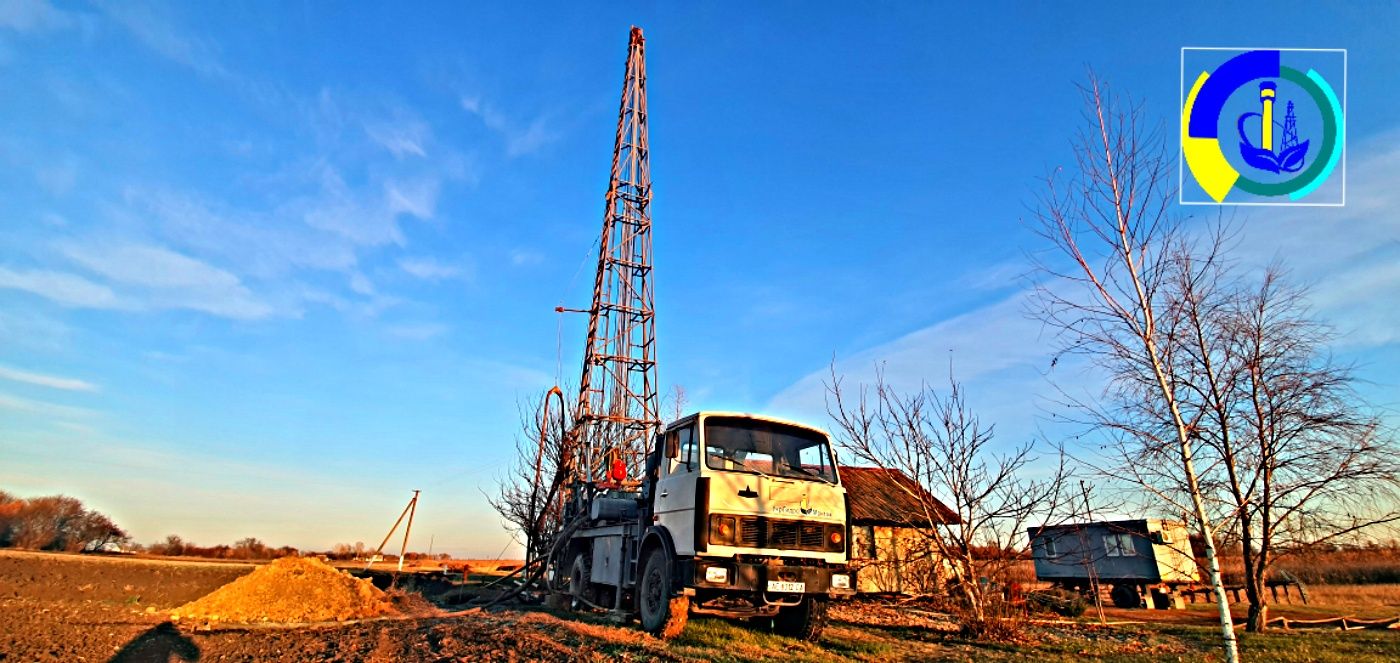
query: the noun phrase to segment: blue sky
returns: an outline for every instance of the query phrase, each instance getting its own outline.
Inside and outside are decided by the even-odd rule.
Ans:
[[[22,494],[69,492],[112,514],[144,542],[175,532],[204,544],[255,536],[272,543],[325,548],[339,541],[376,543],[415,487],[424,491],[415,545],[482,557],[500,554],[509,541],[484,500],[509,458],[521,405],[557,380],[576,380],[583,320],[557,318],[554,305],[586,306],[629,25],[647,30],[661,382],[685,386],[691,407],[771,412],[825,424],[821,380],[832,359],[855,380],[881,360],[898,385],[940,379],[951,355],[977,404],[1010,444],[1034,434],[1050,346],[1023,314],[1025,255],[1037,245],[1023,221],[1039,178],[1064,161],[1079,110],[1074,86],[1090,65],[1175,131],[1181,46],[1289,46],[1349,49],[1347,207],[1246,212],[1240,259],[1257,265],[1279,257],[1315,288],[1314,307],[1341,330],[1336,353],[1358,364],[1368,398],[1392,412],[1400,401],[1400,217],[1400,131],[1394,110],[1400,99],[1400,8],[1375,2],[1311,9],[1299,2],[1220,9],[1048,3],[953,9],[931,3],[710,5],[565,3],[526,11],[469,2],[387,7],[318,4],[85,3],[0,0],[0,487]]]

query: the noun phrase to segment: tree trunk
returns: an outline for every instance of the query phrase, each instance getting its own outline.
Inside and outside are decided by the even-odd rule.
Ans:
[[[1257,603],[1251,602],[1248,614],[1247,630],[1251,632],[1262,632],[1267,629],[1268,613],[1268,604],[1262,601]]]
[[[1192,499],[1198,526],[1201,530],[1207,559],[1207,571],[1210,583],[1215,593],[1223,647],[1225,651],[1225,660],[1235,663],[1239,661],[1238,649],[1229,602],[1222,578],[1214,540],[1209,524],[1209,518],[1205,511],[1204,503],[1197,486],[1192,486]],[[1188,456],[1186,463],[1189,483],[1196,484],[1194,467]]]
[[[1250,632],[1259,632],[1264,630],[1267,610],[1263,571],[1260,565],[1261,561],[1255,546],[1251,520],[1246,509],[1242,509],[1239,518],[1243,567],[1243,580],[1247,601],[1249,606],[1246,630]]]

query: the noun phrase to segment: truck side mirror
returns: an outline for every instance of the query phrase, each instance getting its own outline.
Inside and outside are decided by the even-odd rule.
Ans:
[[[677,458],[679,454],[678,435],[672,432],[665,435],[665,456],[669,459]]]

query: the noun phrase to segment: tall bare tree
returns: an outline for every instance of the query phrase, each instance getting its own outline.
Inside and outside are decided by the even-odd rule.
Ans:
[[[1036,457],[1029,443],[999,454],[993,444],[994,426],[983,424],[968,404],[963,386],[950,375],[948,391],[944,395],[928,387],[902,394],[885,382],[881,371],[873,385],[860,385],[852,394],[834,371],[827,387],[827,408],[836,425],[836,443],[859,462],[903,474],[909,481],[894,475],[889,483],[908,495],[931,527],[921,531],[929,550],[953,566],[954,588],[965,604],[964,629],[973,634],[997,633],[1000,602],[992,587],[978,581],[985,576],[1006,584],[1007,572],[1028,543],[1023,533],[1031,519],[1052,517],[1066,504],[1064,455],[1054,470],[1034,479],[1027,476]]]
[[[1179,476],[1194,525],[1205,544],[1206,570],[1218,607],[1222,645],[1227,661],[1238,662],[1238,650],[1215,543],[1216,530],[1197,463],[1197,441],[1192,424],[1181,411],[1178,387],[1173,378],[1163,318],[1167,304],[1162,298],[1173,275],[1173,257],[1188,246],[1179,218],[1170,210],[1176,194],[1170,180],[1174,176],[1161,133],[1148,126],[1140,107],[1114,96],[1096,76],[1081,88],[1085,105],[1083,129],[1072,142],[1076,167],[1048,178],[1035,213],[1039,232],[1053,250],[1053,257],[1041,257],[1036,314],[1056,334],[1064,352],[1081,353],[1112,378],[1118,403],[1127,404],[1143,398],[1160,404],[1167,417],[1166,436],[1159,429],[1138,426],[1136,420],[1119,418],[1113,408],[1085,407],[1092,420],[1130,447],[1147,450],[1171,450],[1173,475]]]
[[[1256,279],[1232,277],[1232,267],[1213,250],[1202,259],[1184,253],[1178,257],[1167,297],[1171,319],[1169,363],[1182,400],[1182,410],[1211,460],[1204,483],[1221,502],[1220,513],[1234,520],[1233,538],[1240,545],[1249,610],[1247,628],[1252,631],[1264,630],[1268,620],[1267,574],[1281,552],[1325,542],[1400,518],[1396,478],[1400,466],[1394,442],[1382,434],[1378,418],[1365,412],[1351,385],[1355,379],[1349,367],[1338,364],[1324,351],[1332,336],[1329,327],[1310,317],[1304,290],[1289,284],[1276,264]],[[1224,234],[1216,233],[1210,246],[1221,247]]]

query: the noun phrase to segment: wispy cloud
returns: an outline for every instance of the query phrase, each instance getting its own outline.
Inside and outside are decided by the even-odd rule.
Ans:
[[[465,268],[445,263],[433,258],[424,256],[401,258],[398,262],[399,267],[408,274],[416,278],[429,281],[440,281],[466,277],[470,274]]]
[[[232,273],[163,247],[130,243],[64,243],[59,250],[73,262],[113,283],[129,287],[125,290],[128,299],[140,308],[184,308],[236,319],[261,319],[273,314],[273,308],[256,296]]]
[[[174,23],[169,17],[147,5],[137,2],[102,2],[98,5],[106,15],[119,25],[128,30],[141,43],[163,57],[205,75],[220,77],[226,77],[230,74],[219,59],[216,47],[211,42],[190,33]]]
[[[1400,343],[1400,306],[1387,305],[1400,288],[1400,189],[1394,185],[1400,178],[1400,129],[1380,135],[1349,150],[1347,206],[1340,208],[1270,208],[1265,212],[1253,212],[1242,218],[1237,253],[1244,263],[1258,266],[1277,259],[1296,279],[1313,286],[1310,299],[1319,316],[1336,327],[1340,335],[1337,346],[1357,349]]]
[[[61,390],[94,392],[99,389],[96,384],[79,379],[56,376],[26,371],[0,365],[0,378],[23,383]]]
[[[466,111],[478,117],[486,127],[500,135],[505,142],[507,156],[514,157],[532,153],[559,138],[561,134],[551,126],[547,116],[541,115],[527,122],[517,122],[476,96],[463,96],[460,100],[461,107]]]
[[[65,306],[81,308],[115,309],[123,307],[116,294],[112,289],[79,276],[68,273],[48,270],[25,270],[19,271],[0,266],[0,287],[24,291],[44,297]]]
[[[1035,430],[1037,396],[1049,395],[1050,387],[1042,373],[1049,368],[1053,350],[1041,334],[1040,324],[1026,317],[1027,293],[1023,292],[942,321],[836,361],[835,370],[849,388],[874,382],[878,370],[888,385],[900,391],[917,390],[928,384],[941,389],[950,369],[967,385],[979,412],[1011,435],[1023,435]],[[826,413],[826,384],[831,378],[831,366],[821,366],[769,399],[768,410],[819,421]]]
[[[18,397],[0,392],[0,409],[5,409],[39,415],[69,418],[87,418],[96,415],[96,411],[90,409]]]
[[[408,156],[427,157],[425,146],[429,132],[427,125],[421,121],[402,119],[395,121],[374,122],[366,124],[364,128],[367,135],[374,141],[400,159]]]
[[[509,252],[509,258],[512,265],[518,267],[540,265],[544,260],[544,255],[536,251],[525,249],[514,249]]]
[[[35,32],[61,29],[73,26],[77,23],[76,14],[56,8],[47,0],[0,0],[0,28],[7,28],[20,32]]]
[[[308,227],[294,216],[307,212],[290,203],[271,214],[262,214],[215,204],[192,195],[161,188],[130,188],[126,193],[126,201],[138,214],[148,216],[153,220],[155,229],[175,244],[205,255],[215,256],[234,266],[242,273],[261,278],[279,278],[301,269],[344,271],[353,268],[357,262],[355,245]]]
[[[381,196],[367,195],[348,186],[338,172],[329,166],[320,168],[322,189],[320,198],[304,201],[309,208],[302,217],[309,226],[336,234],[356,245],[374,247],[391,244],[403,245],[405,240],[397,220],[402,214],[422,219],[430,219],[434,216],[439,187],[438,180],[431,178],[384,182]]]
[[[415,323],[411,324],[400,324],[388,326],[385,331],[390,336],[405,340],[420,341],[427,340],[441,336],[451,330],[447,325],[439,323]]]

